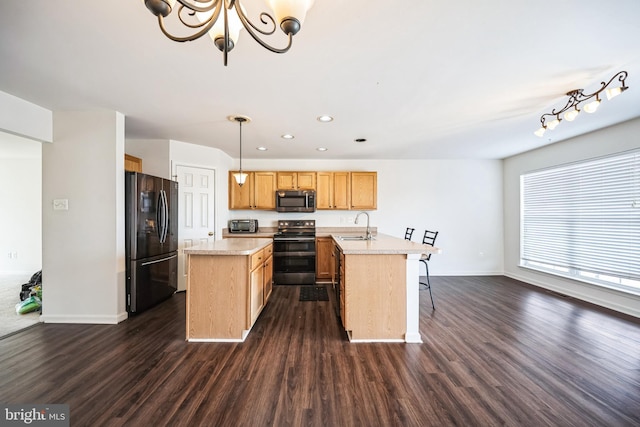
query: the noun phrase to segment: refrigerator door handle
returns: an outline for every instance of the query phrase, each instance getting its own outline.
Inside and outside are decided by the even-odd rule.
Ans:
[[[167,236],[169,225],[169,212],[167,195],[165,190],[161,190],[161,194],[163,201],[163,207],[164,211],[163,218],[163,223],[162,238],[161,242],[165,244]]]
[[[140,264],[141,266],[145,266],[153,264],[167,261],[177,257],[177,255],[173,255],[159,260],[150,261]]]
[[[168,229],[168,210],[166,193],[164,190],[160,190],[158,198],[157,207],[157,230],[160,243],[165,243],[166,238]]]
[[[158,195],[156,207],[156,229],[158,236],[159,242],[162,243],[162,238],[164,219],[163,220],[164,212],[162,194],[162,189]]]

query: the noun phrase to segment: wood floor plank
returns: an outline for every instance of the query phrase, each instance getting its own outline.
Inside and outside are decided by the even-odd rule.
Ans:
[[[244,343],[189,343],[184,340],[185,295],[180,293],[154,308],[117,325],[71,325],[43,324],[0,340],[0,400],[4,403],[69,403],[72,426],[120,426],[142,425],[173,426],[367,426],[371,425],[398,426],[494,425],[523,426],[640,426],[640,320],[538,289],[502,276],[478,277],[431,277],[437,311],[432,310],[428,292],[420,292],[420,328],[423,344],[349,343],[336,316],[331,292],[329,301],[299,301],[297,286],[278,286]]]

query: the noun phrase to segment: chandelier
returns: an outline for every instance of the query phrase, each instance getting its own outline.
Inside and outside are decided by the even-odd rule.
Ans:
[[[238,0],[145,0],[145,5],[157,18],[161,30],[169,39],[179,42],[193,41],[208,33],[218,49],[223,52],[224,63],[226,67],[228,52],[233,49],[237,41],[240,31],[243,27],[250,34],[252,38],[265,48],[275,53],[285,53],[290,49],[293,37],[300,29],[307,11],[313,4],[314,0],[267,0],[275,16],[265,12],[260,13],[261,29],[248,19],[244,8]],[[180,22],[188,34],[184,36],[177,36],[169,32],[165,26],[165,18],[173,13],[175,2],[179,3],[177,10],[172,16]],[[261,38],[273,35],[277,28],[276,20],[281,29],[288,37],[288,44],[281,48],[275,48]]]
[[[611,78],[607,83],[601,81],[601,88],[590,94],[585,94],[583,89],[577,89],[570,91],[566,94],[569,98],[565,106],[559,110],[554,109],[549,113],[543,114],[540,119],[541,123],[541,127],[533,133],[537,136],[542,137],[547,129],[552,130],[562,121],[561,114],[566,121],[573,121],[579,114],[581,110],[578,108],[580,104],[585,103],[581,109],[587,113],[595,113],[601,102],[600,95],[604,90],[608,101],[628,89],[625,83],[628,73],[625,71],[620,71]],[[609,85],[616,80],[620,82],[620,86],[609,88]]]

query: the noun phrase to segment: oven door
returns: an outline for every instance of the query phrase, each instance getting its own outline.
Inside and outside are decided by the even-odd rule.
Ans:
[[[273,276],[275,285],[294,285],[315,284],[315,263],[316,259],[315,244],[315,240],[308,240],[304,241],[294,240],[283,240],[285,241],[274,240],[273,261]]]

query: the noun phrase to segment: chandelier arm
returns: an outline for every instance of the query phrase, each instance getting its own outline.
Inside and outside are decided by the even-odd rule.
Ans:
[[[181,8],[185,7],[195,12],[208,12],[217,7],[224,1],[222,0],[209,0],[205,1],[195,0],[195,2],[191,2],[187,0],[175,0],[181,4]],[[199,7],[198,3],[211,3],[210,5],[200,6]]]
[[[265,12],[260,13],[261,22],[266,25],[270,22],[273,28],[269,30],[262,30],[252,23],[245,15],[240,6],[240,1],[236,0],[234,7],[238,15],[243,26],[255,41],[257,42],[265,48],[275,53],[284,53],[288,51],[292,45],[293,34],[288,34],[288,44],[283,48],[276,48],[263,41],[257,33],[264,35],[270,35],[274,33],[276,28],[275,20],[272,16]]]
[[[221,8],[219,7],[223,0],[215,0],[215,3],[212,3],[212,7],[217,7],[212,16],[208,21],[197,25],[191,24],[185,21],[182,15],[182,12],[185,7],[190,7],[184,5],[182,0],[176,0],[182,3],[177,13],[181,23],[189,28],[202,28],[198,31],[190,35],[182,37],[179,37],[172,34],[167,30],[164,24],[164,18],[160,15],[158,15],[158,20],[160,28],[164,35],[170,39],[177,42],[184,42],[196,40],[206,34],[213,27],[219,16]]]

